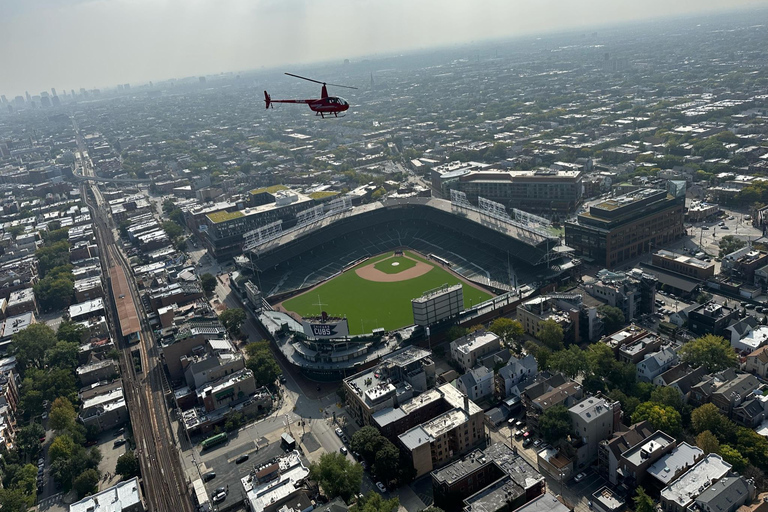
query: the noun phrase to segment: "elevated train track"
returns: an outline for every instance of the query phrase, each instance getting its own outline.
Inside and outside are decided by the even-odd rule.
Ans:
[[[149,510],[155,512],[193,512],[195,509],[181,463],[173,434],[166,402],[166,394],[169,390],[158,354],[153,334],[141,309],[141,303],[135,283],[131,277],[131,270],[125,255],[118,249],[101,193],[96,185],[88,186],[84,182],[81,186],[82,195],[90,209],[101,254],[101,259],[104,272],[110,276],[110,300],[112,321],[120,350],[120,368],[141,470],[144,494]],[[123,338],[124,329],[118,329],[118,325],[126,326],[126,316],[131,317],[130,322],[138,321],[138,345]],[[134,356],[138,350],[140,365],[134,364]],[[88,194],[90,190],[94,196],[92,201]],[[78,136],[78,141],[83,149],[82,140]]]

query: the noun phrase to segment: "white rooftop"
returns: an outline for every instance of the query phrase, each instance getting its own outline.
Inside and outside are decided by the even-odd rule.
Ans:
[[[68,507],[70,512],[120,512],[126,509],[130,509],[141,501],[138,478],[134,477],[133,479],[119,483],[94,495],[89,496],[78,502],[72,504]]]
[[[696,497],[714,482],[726,475],[731,470],[732,466],[726,462],[718,454],[709,454],[679,478],[661,491],[661,497],[666,500],[676,502],[678,506],[686,507],[694,501]]]

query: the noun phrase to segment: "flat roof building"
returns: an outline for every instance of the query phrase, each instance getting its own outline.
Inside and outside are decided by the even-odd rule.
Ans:
[[[120,482],[115,485],[95,494],[87,497],[69,506],[69,512],[143,512],[145,509],[142,501],[138,477],[135,477],[129,480]]]
[[[684,512],[695,500],[703,492],[713,483],[730,474],[732,466],[723,460],[721,456],[716,454],[709,454],[676,480],[661,490],[661,507],[664,512]]]
[[[685,232],[683,224],[684,214],[684,195],[674,196],[664,190],[643,188],[618,197],[605,200],[591,206],[587,212],[579,214],[576,222],[570,221],[565,222],[565,243],[590,261],[611,268],[633,259],[681,237]]]

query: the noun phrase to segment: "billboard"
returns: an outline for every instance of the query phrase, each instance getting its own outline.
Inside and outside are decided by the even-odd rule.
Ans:
[[[307,318],[303,319],[302,323],[305,335],[311,338],[320,339],[326,339],[343,338],[349,336],[349,330],[346,318],[334,318],[328,317],[325,313],[323,316],[318,318]]]
[[[444,286],[426,293],[420,297],[412,300],[412,306],[415,325],[426,326],[431,325],[445,319],[450,318],[458,314],[464,309],[463,304],[463,289],[461,284],[457,284],[452,286]]]

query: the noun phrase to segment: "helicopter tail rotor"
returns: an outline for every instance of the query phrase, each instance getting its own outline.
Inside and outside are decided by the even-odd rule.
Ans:
[[[271,98],[267,91],[264,91],[266,107],[266,109],[269,109],[271,102]]]

